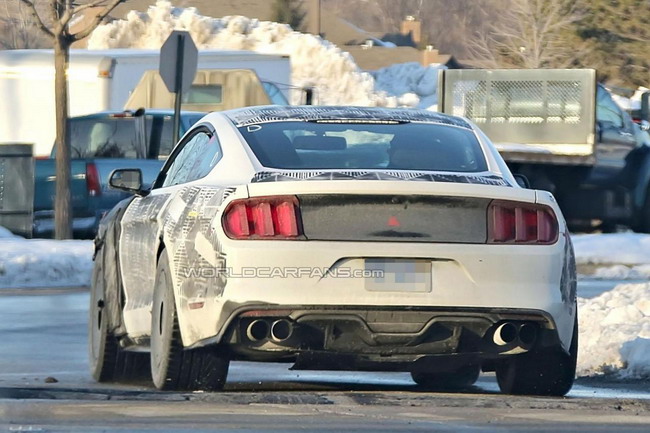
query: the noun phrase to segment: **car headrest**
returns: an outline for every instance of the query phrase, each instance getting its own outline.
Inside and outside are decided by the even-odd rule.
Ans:
[[[344,137],[330,136],[318,136],[305,135],[301,136],[296,136],[293,141],[294,149],[309,150],[321,150],[325,151],[332,150],[345,150],[347,147],[347,142]]]

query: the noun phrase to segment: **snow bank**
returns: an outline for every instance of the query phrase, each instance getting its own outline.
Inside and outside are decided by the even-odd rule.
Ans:
[[[572,235],[572,240],[574,245],[576,256],[576,260],[578,264],[616,264],[633,265],[650,264],[650,235],[633,233],[615,233],[613,234],[596,234]]]
[[[312,86],[316,88],[318,103],[325,105],[399,106],[419,106],[425,108],[436,103],[437,68],[429,68],[414,64],[395,69],[390,68],[372,75],[360,70],[350,55],[329,42],[317,36],[295,32],[288,25],[237,16],[214,18],[203,16],[194,8],[176,8],[168,0],[161,0],[144,13],[131,11],[124,20],[117,20],[97,28],[92,34],[88,43],[88,49],[137,48],[159,49],[173,30],[188,30],[199,49],[253,50],[261,53],[290,55],[292,66],[292,84],[297,87]],[[300,92],[293,92],[292,103],[299,103]]]
[[[0,289],[6,288],[80,286],[89,286],[91,277],[93,245],[92,241],[27,240],[17,236],[11,237],[3,236],[7,230],[0,226]]]
[[[19,236],[14,235],[12,232],[5,228],[0,226],[0,239],[12,239],[19,238]]]
[[[621,377],[632,378],[650,378],[650,283],[644,284],[624,284],[595,298],[578,300],[580,332],[579,341],[578,375],[582,376],[617,372]]]
[[[588,276],[591,278],[602,279],[625,280],[637,280],[650,279],[650,264],[646,264],[644,265],[627,266],[625,265],[616,265],[596,268],[592,275]]]
[[[405,106],[416,106],[420,108],[428,108],[433,110],[437,110],[437,94],[438,74],[440,69],[446,68],[440,65],[434,64],[424,67],[416,62],[396,64],[371,73],[375,79],[375,88],[380,89],[395,98],[396,105]]]

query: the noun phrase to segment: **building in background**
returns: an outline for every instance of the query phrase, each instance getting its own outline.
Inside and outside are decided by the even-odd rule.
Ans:
[[[322,7],[319,0],[304,0],[305,16],[300,31],[318,34],[351,54],[360,70],[373,71],[398,63],[418,62],[424,66],[431,64],[440,64],[452,69],[465,67],[451,55],[439,53],[434,47],[428,46],[423,49],[416,48],[422,43],[422,23],[413,16],[406,17],[402,24],[400,33],[386,34],[363,30]],[[195,7],[203,16],[220,17],[232,15],[240,15],[265,21],[273,21],[273,0],[200,0],[182,1],[174,2],[179,7]],[[122,19],[130,10],[146,11],[153,0],[130,0],[118,6],[112,13],[113,19]]]

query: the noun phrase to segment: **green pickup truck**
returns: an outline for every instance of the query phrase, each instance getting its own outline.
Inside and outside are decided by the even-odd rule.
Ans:
[[[93,238],[102,216],[128,194],[107,188],[110,172],[118,168],[138,168],[142,169],[145,185],[153,182],[176,141],[172,138],[173,110],[140,110],[136,112],[102,112],[70,119],[71,149],[71,193],[73,212],[73,233],[76,238]],[[55,167],[55,150],[50,157],[35,160],[34,229],[34,237],[51,237],[54,231]],[[181,111],[181,135],[186,131],[206,113]]]

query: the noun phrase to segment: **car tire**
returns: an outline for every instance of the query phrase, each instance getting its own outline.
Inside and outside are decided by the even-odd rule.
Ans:
[[[480,366],[476,365],[467,365],[454,372],[440,373],[416,372],[411,372],[411,378],[419,385],[434,390],[455,390],[467,388],[473,385],[478,379],[480,372]]]
[[[89,362],[92,377],[99,382],[130,382],[144,380],[148,377],[148,371],[149,355],[145,353],[131,352],[122,349],[117,338],[110,332],[107,299],[105,295],[104,277],[101,261],[102,256],[99,255],[94,267],[91,288],[89,315]]]
[[[151,373],[154,385],[161,390],[216,391],[222,390],[226,380],[229,366],[229,357],[218,347],[206,347],[188,350],[183,347],[174,296],[169,263],[165,250],[160,257],[157,269],[152,314],[151,341]]]
[[[559,348],[551,350],[539,350],[516,356],[509,360],[497,364],[496,373],[497,381],[501,391],[508,394],[523,395],[564,396],[569,392],[575,379],[578,345],[578,324],[576,315],[572,338],[568,354]]]

